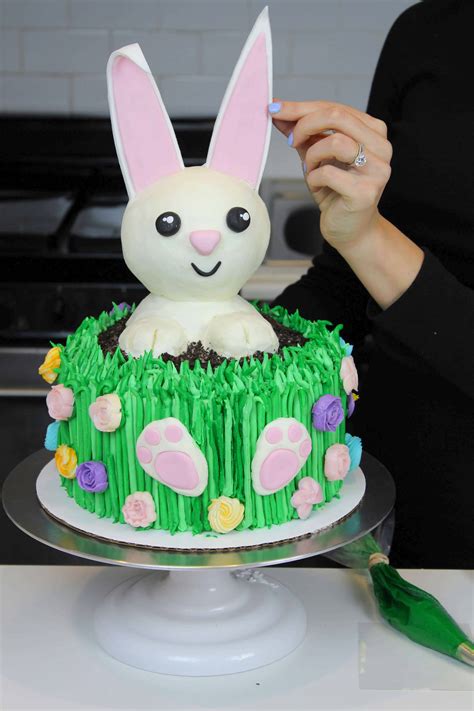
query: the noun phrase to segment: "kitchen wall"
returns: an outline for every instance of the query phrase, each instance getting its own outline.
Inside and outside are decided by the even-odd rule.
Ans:
[[[413,0],[251,0],[0,0],[0,110],[11,112],[107,115],[105,66],[108,55],[115,48],[138,40],[155,72],[169,113],[173,116],[213,115],[217,111],[232,69],[248,32],[262,7],[269,4],[274,43],[275,95],[291,99],[327,98],[365,108],[371,79],[385,35],[395,19]],[[277,176],[299,175],[299,167],[293,151],[287,149],[284,140],[273,140],[266,175]]]

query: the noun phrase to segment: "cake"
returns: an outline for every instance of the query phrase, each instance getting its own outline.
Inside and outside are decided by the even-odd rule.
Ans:
[[[216,121],[205,166],[184,167],[177,141],[153,76],[138,45],[130,45],[112,53],[107,71],[113,135],[129,198],[122,225],[122,245],[126,264],[151,293],[137,306],[113,305],[110,311],[86,319],[64,345],[53,345],[39,371],[51,386],[46,405],[54,422],[48,427],[44,446],[53,451],[61,485],[77,505],[100,517],[141,530],[225,534],[230,531],[262,528],[308,517],[339,495],[346,475],[360,463],[360,439],[346,434],[346,421],[353,410],[358,381],[350,347],[326,321],[311,322],[280,307],[248,303],[237,294],[263,260],[269,241],[270,221],[258,189],[267,156],[271,124],[267,108],[272,99],[270,26],[266,9],[256,21],[235,68]]]

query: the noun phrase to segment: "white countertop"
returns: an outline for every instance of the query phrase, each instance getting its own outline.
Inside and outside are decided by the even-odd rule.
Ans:
[[[308,613],[309,632],[303,644],[289,656],[269,666],[245,673],[220,677],[192,678],[158,675],[125,666],[107,655],[96,645],[92,627],[92,613],[105,594],[123,580],[136,574],[135,570],[124,568],[73,566],[68,567],[2,566],[1,571],[1,591],[0,707],[6,711],[13,709],[123,709],[198,710],[213,709],[221,711],[268,709],[290,711],[297,709],[394,709],[408,711],[415,709],[473,709],[473,674],[470,668],[442,655],[412,643],[387,625],[378,616],[366,573],[338,569],[270,568],[266,572],[292,589],[304,603]],[[465,630],[473,626],[473,573],[468,571],[443,571],[412,570],[400,572],[407,579],[435,595]]]

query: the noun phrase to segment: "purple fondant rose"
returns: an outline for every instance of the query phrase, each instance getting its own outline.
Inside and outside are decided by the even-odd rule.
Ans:
[[[114,307],[109,311],[109,315],[113,316],[116,312],[116,310],[121,311],[130,310],[131,306],[127,303],[126,302],[122,302],[116,305],[114,303]]]
[[[89,461],[81,464],[77,467],[76,474],[78,485],[85,491],[93,493],[100,493],[104,491],[108,488],[108,477],[106,469],[102,462],[94,461]]]
[[[319,398],[312,408],[313,425],[318,431],[335,432],[338,426],[344,418],[344,414],[340,398],[329,394]]]

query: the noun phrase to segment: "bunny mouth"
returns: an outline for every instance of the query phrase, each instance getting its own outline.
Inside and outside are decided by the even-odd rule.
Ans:
[[[191,263],[192,268],[194,269],[197,274],[203,277],[208,277],[214,275],[217,271],[221,265],[221,261],[219,261],[214,267],[213,269],[207,272],[202,270],[193,263]]]

